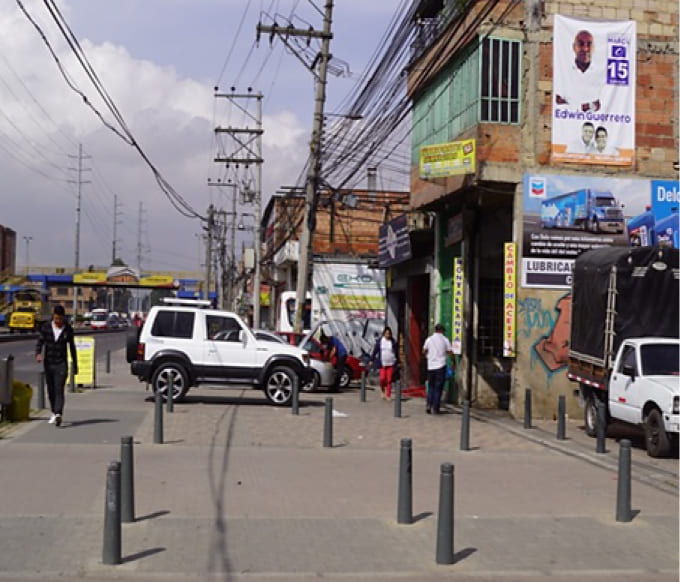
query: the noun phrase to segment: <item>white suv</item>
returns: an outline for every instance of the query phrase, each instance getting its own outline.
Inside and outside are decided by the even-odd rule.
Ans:
[[[154,391],[160,391],[165,398],[171,380],[173,401],[181,401],[190,387],[202,384],[248,384],[261,389],[272,404],[283,406],[290,404],[293,392],[293,384],[297,376],[300,388],[310,380],[309,355],[305,350],[292,346],[259,340],[236,313],[208,309],[209,301],[166,299],[166,305],[152,307],[141,330],[130,329],[127,346],[127,360],[131,365],[131,372],[142,381],[150,383]]]

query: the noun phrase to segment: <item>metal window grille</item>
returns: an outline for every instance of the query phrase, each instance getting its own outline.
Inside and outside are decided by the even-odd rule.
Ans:
[[[486,122],[516,124],[520,122],[520,103],[521,41],[488,37],[482,42],[480,64],[480,79],[481,83],[480,108],[479,120]]]

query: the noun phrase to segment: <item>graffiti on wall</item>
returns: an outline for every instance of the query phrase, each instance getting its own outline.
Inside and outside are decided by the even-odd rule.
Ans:
[[[549,378],[568,365],[568,359],[570,332],[571,302],[571,293],[567,293],[555,302],[553,323],[547,334],[542,335],[532,346],[531,367],[533,368],[535,361],[540,361]]]
[[[555,323],[553,312],[551,309],[544,309],[542,305],[542,300],[534,297],[529,297],[518,301],[518,319],[517,324],[518,330],[518,334],[528,338],[536,331],[541,331],[551,329]]]

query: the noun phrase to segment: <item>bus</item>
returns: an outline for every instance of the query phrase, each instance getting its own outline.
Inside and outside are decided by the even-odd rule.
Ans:
[[[49,321],[51,316],[49,302],[49,292],[45,290],[36,288],[23,288],[13,293],[12,306],[12,310],[8,325],[10,333],[19,332],[32,332],[37,331],[44,322]]]

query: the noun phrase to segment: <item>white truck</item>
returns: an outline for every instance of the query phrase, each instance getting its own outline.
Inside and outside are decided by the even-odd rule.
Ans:
[[[654,457],[666,456],[677,446],[680,421],[680,376],[679,287],[680,273],[677,249],[664,247],[644,248],[609,247],[584,252],[575,261],[573,274],[571,327],[568,378],[579,384],[579,395],[583,403],[586,432],[594,437],[597,430],[597,407],[605,406],[607,422],[612,419],[645,427],[647,453]]]

